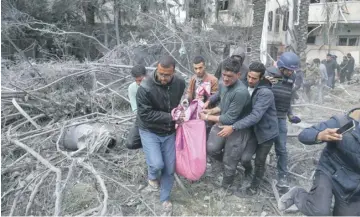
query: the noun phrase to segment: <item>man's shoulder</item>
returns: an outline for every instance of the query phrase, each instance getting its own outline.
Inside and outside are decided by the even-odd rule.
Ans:
[[[137,90],[137,85],[135,81],[133,82],[128,86],[128,90],[131,91],[133,91]]]
[[[213,74],[207,73],[207,80],[211,81],[212,82],[217,82],[218,80]]]

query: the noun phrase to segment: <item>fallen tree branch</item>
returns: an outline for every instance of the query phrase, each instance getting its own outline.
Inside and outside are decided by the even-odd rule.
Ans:
[[[91,163],[87,164],[89,163],[80,162],[81,165],[86,169],[93,174],[99,183],[104,195],[102,207],[102,209],[100,213],[100,216],[105,216],[105,215],[107,211],[108,196],[108,192],[105,184],[104,181],[99,174],[94,168],[92,164]]]
[[[123,96],[118,93],[109,87],[106,88],[111,91],[113,93],[126,101],[130,103],[130,100]],[[101,85],[103,87],[105,87],[105,85],[98,81],[96,82]]]
[[[317,105],[315,104],[295,104],[297,105],[292,105],[292,107],[309,107],[307,106],[322,108],[322,109],[326,109],[340,112],[344,112],[344,110],[337,109],[329,107]]]
[[[26,207],[25,216],[27,216],[30,209],[32,205],[34,199],[37,194],[40,187],[49,174],[50,172],[50,170],[48,171],[44,174],[36,185],[32,192],[30,196],[29,201]]]
[[[54,216],[60,216],[61,214],[61,203],[62,199],[61,184],[61,170],[58,168],[52,165],[49,161],[44,158],[34,150],[23,143],[17,140],[11,139],[10,134],[11,127],[9,127],[9,129],[7,133],[7,139],[12,143],[27,151],[29,153],[48,168],[52,171],[56,173],[56,179],[55,198],[56,196],[55,205]]]
[[[35,129],[41,129],[41,126],[36,123],[28,114],[24,111],[16,101],[14,97],[12,100],[12,102],[13,104],[20,113],[34,126],[37,128]]]

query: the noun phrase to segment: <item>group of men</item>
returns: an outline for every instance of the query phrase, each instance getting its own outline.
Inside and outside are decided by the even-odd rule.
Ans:
[[[159,60],[156,70],[145,76],[145,66],[136,66],[132,69],[132,73],[136,80],[137,86],[136,98],[134,97],[135,87],[129,86],[129,96],[133,110],[137,112],[137,120],[132,132],[140,137],[148,168],[148,187],[154,190],[160,190],[160,199],[164,213],[170,214],[172,209],[170,194],[174,182],[175,162],[175,124],[181,124],[182,118],[176,122],[172,120],[171,111],[175,108],[184,100],[190,101],[194,99],[199,99],[205,101],[205,107],[198,117],[205,121],[209,129],[207,137],[207,153],[211,162],[211,172],[216,174],[223,173],[221,187],[238,194],[239,186],[233,183],[239,162],[245,169],[245,176],[254,174],[250,185],[246,189],[246,194],[253,195],[257,193],[265,172],[266,158],[274,144],[278,159],[277,163],[278,177],[277,185],[281,188],[288,188],[287,175],[287,151],[286,147],[287,133],[287,122],[300,123],[300,118],[292,114],[291,101],[296,76],[294,71],[298,70],[300,61],[298,56],[291,52],[285,52],[279,58],[275,67],[266,68],[261,62],[253,62],[247,67],[243,64],[245,56],[243,49],[236,49],[233,55],[223,61],[220,65],[214,76],[206,71],[205,59],[199,55],[193,59],[193,66],[195,74],[190,80],[187,91],[185,91],[185,80],[175,72],[176,62],[171,56],[164,56]],[[197,95],[195,90],[204,82],[209,82],[211,87],[211,96]],[[254,172],[250,159],[256,154]],[[286,201],[278,205],[287,208],[291,202]],[[292,200],[294,195],[284,195]],[[134,140],[132,137],[128,143]]]
[[[355,66],[355,61],[350,53],[343,57],[343,60],[340,65],[337,62],[337,56],[329,53],[324,60],[320,61],[317,57],[310,62],[305,69],[305,76],[303,84],[305,93],[307,97],[310,102],[314,100],[321,103],[323,102],[323,89],[327,87],[333,89],[335,86],[336,79],[337,80],[341,81],[339,82],[344,84],[345,80],[350,81],[353,75]],[[314,96],[312,96],[312,87],[317,87],[317,99],[314,99]]]

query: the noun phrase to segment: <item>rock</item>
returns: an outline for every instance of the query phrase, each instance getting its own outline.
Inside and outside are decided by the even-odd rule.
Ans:
[[[267,215],[267,212],[264,211],[261,213],[261,217],[263,217]]]
[[[204,201],[210,201],[210,196],[205,196],[204,199]]]

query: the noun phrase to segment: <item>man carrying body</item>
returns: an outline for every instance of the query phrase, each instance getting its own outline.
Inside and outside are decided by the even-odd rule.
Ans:
[[[190,79],[189,86],[187,90],[187,98],[186,96],[187,103],[189,103],[194,99],[200,99],[204,102],[206,102],[207,101],[209,97],[205,95],[205,93],[202,94],[204,95],[197,95],[197,88],[201,85],[210,85],[210,93],[208,94],[212,95],[216,93],[218,89],[218,79],[213,75],[206,72],[205,60],[202,56],[198,56],[194,58],[193,62],[193,66],[195,73],[195,75]],[[208,122],[206,122],[206,135],[208,135],[210,131],[212,124]]]
[[[217,123],[211,129],[207,143],[207,152],[211,157],[213,161],[212,168],[213,172],[220,172],[215,169],[220,169],[220,162],[224,162],[224,169],[222,187],[226,188],[230,187],[233,183],[238,163],[240,161],[249,163],[256,148],[256,143],[251,129],[246,129],[237,131],[225,138],[217,135],[222,129],[222,125],[231,125],[246,115],[250,112],[250,96],[246,87],[239,79],[240,62],[233,58],[228,58],[223,62],[222,81],[219,86],[219,91],[210,98],[210,104],[214,104],[220,101],[219,106],[212,109],[208,109],[199,114],[202,120],[211,121]],[[249,153],[248,159],[244,159],[242,155],[243,151]]]
[[[166,56],[161,58],[155,71],[143,80],[138,90],[137,97],[137,104],[138,108],[137,112],[139,125],[139,131],[148,167],[148,180],[149,186],[155,189],[161,187],[160,192],[160,198],[165,214],[171,214],[172,206],[170,199],[170,193],[172,189],[174,181],[175,163],[175,123],[172,119],[171,112],[180,102],[185,89],[185,82],[183,78],[175,73],[175,61],[171,56]]]
[[[131,74],[135,81],[129,85],[128,90],[128,96],[130,101],[130,105],[133,112],[135,113],[137,110],[136,95],[141,82],[145,77],[146,75],[146,68],[142,65],[135,65],[131,70]],[[142,147],[138,126],[137,119],[136,119],[134,124],[130,130],[125,144],[127,148],[132,149],[137,149]]]
[[[360,216],[360,127],[359,123],[360,119],[360,108],[355,108],[348,113],[334,116],[328,120],[303,130],[298,137],[300,142],[307,145],[314,145],[326,142],[327,144],[322,153],[315,174],[312,188],[309,193],[304,188],[294,187],[280,198],[278,202],[278,207],[281,211],[285,210],[294,204],[298,207],[299,211],[305,215],[310,216]],[[355,121],[355,129],[338,135],[337,130],[350,121]],[[332,199],[334,195],[335,203],[333,211],[331,212]]]
[[[254,126],[254,130],[258,144],[256,149],[255,168],[255,175],[252,180],[251,186],[246,189],[246,193],[249,195],[253,195],[257,193],[261,181],[265,172],[265,165],[267,156],[273,145],[275,139],[279,134],[278,121],[276,115],[276,110],[274,96],[271,90],[271,84],[268,80],[264,79],[264,76],[266,68],[261,62],[253,62],[249,67],[249,72],[248,72],[246,85],[248,86],[248,90],[251,96],[252,106],[252,110],[250,114],[234,123],[231,127],[230,125],[224,127],[218,134],[221,137],[227,137],[237,131],[240,131]]]
[[[202,56],[198,56],[194,58],[193,62],[193,66],[195,73],[195,75],[191,78],[189,82],[189,86],[187,90],[187,98],[190,103],[193,99],[200,98],[201,98],[203,102],[207,101],[209,97],[203,96],[197,96],[196,93],[197,88],[201,85],[205,83],[209,83],[210,87],[210,93],[211,95],[215,94],[218,89],[218,79],[213,75],[206,72],[205,60]]]
[[[299,117],[292,115],[291,104],[292,91],[294,84],[295,80],[295,76],[294,71],[298,69],[299,65],[299,57],[295,53],[291,52],[284,52],[280,57],[277,63],[278,68],[272,67],[268,67],[267,72],[270,76],[266,78],[273,82],[272,91],[274,95],[275,99],[275,104],[277,112],[278,123],[279,129],[279,136],[275,138],[275,151],[278,158],[277,164],[278,174],[278,181],[277,186],[283,188],[287,188],[288,186],[286,177],[288,172],[287,165],[287,151],[286,147],[287,137],[287,119],[292,123],[298,123],[301,121]]]
[[[241,66],[239,72],[241,73],[239,79],[243,81],[246,79],[247,71],[248,73],[249,69],[244,63],[244,62],[246,55],[245,51],[243,47],[237,47],[233,52],[230,58],[233,58],[239,61],[240,61]],[[223,67],[222,66],[223,62],[221,62],[215,72],[215,77],[219,80],[221,80],[222,70]]]

